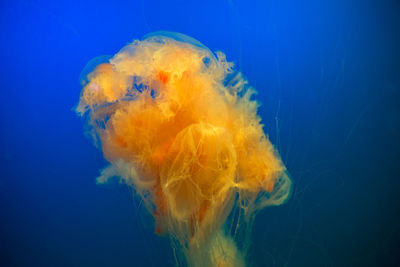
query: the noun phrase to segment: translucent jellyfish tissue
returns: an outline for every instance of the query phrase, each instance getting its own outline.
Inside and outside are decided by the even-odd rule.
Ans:
[[[97,179],[97,183],[105,183],[112,177],[118,177],[129,186],[133,187],[135,192],[143,201],[149,213],[155,218],[155,233],[171,237],[177,265],[200,266],[245,266],[252,225],[256,212],[267,206],[283,204],[290,196],[292,183],[281,159],[266,135],[257,113],[258,103],[250,98],[256,92],[226,58],[222,52],[214,53],[198,41],[183,34],[171,32],[157,32],[146,35],[142,40],[136,40],[122,48],[116,55],[96,59],[86,67],[81,77],[83,87],[76,112],[85,119],[89,131],[110,165],[103,170]]]

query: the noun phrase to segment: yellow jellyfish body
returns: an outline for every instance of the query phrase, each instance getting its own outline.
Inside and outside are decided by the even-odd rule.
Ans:
[[[87,122],[105,157],[110,164],[96,180],[100,183],[106,182],[110,177],[117,176],[134,188],[154,218],[156,233],[169,235],[189,266],[245,266],[245,256],[248,245],[246,239],[256,211],[268,205],[280,205],[290,196],[291,181],[279,156],[263,131],[257,111],[258,103],[250,99],[255,92],[241,75],[233,70],[233,64],[227,61],[224,54],[220,52],[213,53],[198,41],[183,34],[168,32],[157,32],[148,35],[142,40],[136,40],[126,46],[107,61],[97,66],[87,76],[76,111],[82,116],[87,116]]]

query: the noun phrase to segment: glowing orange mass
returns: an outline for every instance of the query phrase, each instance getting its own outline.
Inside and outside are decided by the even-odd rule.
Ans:
[[[183,34],[167,32],[158,32],[147,35],[143,40],[135,40],[107,61],[98,65],[87,76],[76,111],[87,118],[92,134],[110,164],[96,180],[101,184],[115,176],[119,177],[141,197],[155,220],[155,232],[170,236],[175,251],[190,266],[245,266],[246,251],[249,243],[249,233],[255,212],[266,206],[282,204],[290,195],[291,181],[279,156],[263,131],[257,111],[258,103],[249,99],[255,92],[239,72],[233,71],[233,64],[227,61],[223,52],[213,53],[199,42]]]

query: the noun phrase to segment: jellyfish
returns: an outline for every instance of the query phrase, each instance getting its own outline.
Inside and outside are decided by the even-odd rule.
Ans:
[[[246,266],[246,253],[249,248],[252,224],[257,212],[267,206],[280,205],[290,197],[292,183],[284,164],[263,130],[260,118],[257,113],[258,103],[251,98],[256,92],[222,52],[212,52],[200,42],[184,34],[163,31],[152,33],[123,47],[117,54],[98,58],[86,66],[82,78],[82,91],[75,111],[83,117],[89,133],[109,164],[97,179],[97,183],[106,183],[113,177],[117,177],[128,186],[132,187],[154,219],[155,233],[169,237],[179,260],[175,263],[190,266]]]

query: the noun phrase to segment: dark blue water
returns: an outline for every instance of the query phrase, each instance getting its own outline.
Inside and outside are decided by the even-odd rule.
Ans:
[[[94,179],[106,164],[101,154],[83,134],[83,123],[71,110],[78,100],[80,91],[79,75],[86,63],[95,56],[115,53],[125,44],[152,31],[165,30],[181,32],[199,40],[212,50],[223,50],[259,92],[258,99],[263,103],[259,111],[271,140],[278,148],[296,185],[291,200],[281,207],[268,208],[259,213],[256,219],[249,256],[249,264],[253,266],[379,266],[400,263],[398,251],[400,236],[400,49],[400,5],[398,1],[285,1],[218,1],[115,1],[0,1],[0,60],[0,266],[173,266],[173,258],[168,239],[154,236],[150,218],[143,213],[128,187],[116,184],[97,186]]]

